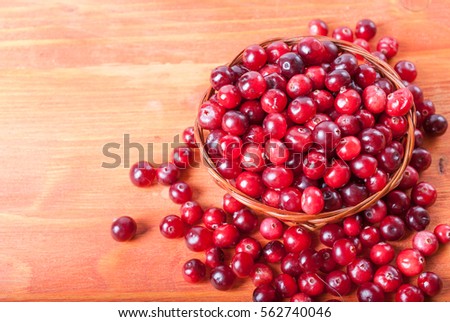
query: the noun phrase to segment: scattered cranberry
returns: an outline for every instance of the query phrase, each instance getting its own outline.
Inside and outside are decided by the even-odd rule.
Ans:
[[[206,274],[206,267],[204,263],[197,259],[193,259],[189,260],[184,264],[182,269],[183,277],[186,281],[192,283],[196,283],[204,279],[204,278]]]
[[[369,260],[362,258],[357,258],[347,266],[347,273],[353,283],[360,285],[364,283],[369,282],[372,280],[374,272],[373,266]]]
[[[271,285],[265,284],[259,286],[254,290],[253,295],[253,301],[256,302],[275,302],[280,300],[279,295],[275,288]]]
[[[223,265],[225,261],[225,255],[222,249],[218,247],[211,247],[205,251],[205,265],[211,268],[214,268],[218,266]]]
[[[192,191],[189,185],[184,182],[180,181],[176,183],[171,185],[169,190],[169,194],[170,198],[173,202],[178,204],[182,204],[192,199]]]
[[[286,255],[286,251],[284,246],[280,241],[276,240],[272,241],[271,241],[264,246],[262,251],[265,261],[269,263],[276,263],[281,262],[281,261],[284,257]]]
[[[332,37],[338,40],[344,40],[349,42],[353,42],[353,30],[348,27],[342,26],[344,27],[339,27],[334,30],[333,29]]]
[[[194,226],[187,230],[185,237],[185,241],[188,248],[193,251],[198,252],[204,251],[208,249],[213,246],[213,241],[212,232],[205,228],[200,226]]]
[[[435,188],[431,184],[424,182],[420,182],[412,188],[411,193],[411,201],[415,203],[415,204],[426,208],[434,204],[436,200],[437,196],[437,193]]]
[[[440,293],[441,290],[443,285],[442,281],[438,275],[432,272],[423,272],[418,276],[417,283],[418,287],[422,290],[422,292],[429,296],[434,296]]]
[[[375,283],[367,282],[358,287],[357,293],[357,297],[359,302],[383,302],[385,299],[385,295],[383,289]]]
[[[441,244],[445,244],[449,242],[450,240],[450,225],[446,224],[440,224],[435,227],[434,232],[438,240]]]
[[[236,253],[244,252],[250,254],[255,261],[260,257],[262,250],[261,244],[255,239],[251,237],[245,237],[238,242],[235,249]]]
[[[378,268],[374,275],[373,282],[378,286],[386,293],[393,292],[397,290],[401,285],[403,280],[402,275],[399,270],[395,267],[391,265],[385,265]]]
[[[350,293],[352,287],[352,283],[348,275],[344,272],[339,270],[335,270],[327,274],[325,281],[326,283],[326,288],[329,293],[333,295],[343,296]]]
[[[300,291],[309,296],[317,296],[323,293],[325,289],[325,284],[319,276],[315,273],[304,273],[298,277],[298,284]]]
[[[202,218],[204,213],[202,208],[201,207],[197,202],[193,201],[188,201],[183,204],[182,205],[180,209],[180,216],[182,220],[186,223],[190,225],[194,225],[199,222]]]
[[[158,181],[160,184],[167,185],[171,185],[175,183],[179,178],[180,174],[180,170],[179,169],[174,163],[168,162],[169,163],[164,163],[160,165],[160,166],[157,170],[157,175]]]
[[[399,45],[396,39],[392,37],[387,36],[382,38],[378,41],[377,47],[377,51],[379,51],[385,55],[388,59],[393,57],[397,54]]]
[[[309,296],[303,293],[298,293],[291,297],[290,302],[310,302],[313,300]]]
[[[394,258],[395,256],[395,251],[394,247],[390,244],[385,242],[381,242],[371,247],[370,253],[370,260],[376,265],[380,266],[389,264]]]
[[[415,234],[412,242],[413,248],[419,250],[422,255],[426,256],[430,256],[434,254],[438,249],[439,245],[438,239],[437,239],[436,235],[431,232],[427,231],[420,231]]]
[[[284,227],[283,223],[279,220],[275,218],[271,217],[268,217],[263,219],[260,225],[259,229],[260,233],[265,239],[269,240],[273,240],[281,238],[283,235]]]
[[[298,289],[296,280],[291,276],[287,274],[283,273],[279,275],[274,279],[273,284],[278,294],[280,294],[282,298],[289,298],[293,296],[297,293]]]
[[[424,295],[422,291],[417,287],[413,285],[409,284],[404,284],[399,287],[399,288],[396,293],[395,297],[395,301],[398,302],[423,302],[424,300]]]
[[[256,287],[267,284],[270,284],[273,280],[273,272],[271,268],[267,265],[262,263],[257,263],[255,264],[254,264],[252,269],[249,275],[253,283]]]
[[[180,217],[179,217],[175,215],[169,215],[165,217],[161,220],[160,227],[160,231],[163,236],[170,239],[177,238],[184,236],[185,228],[184,224]]]
[[[191,149],[187,146],[181,146],[174,148],[172,157],[173,161],[173,162],[177,167],[181,169],[185,169],[189,167],[192,153]]]
[[[321,243],[325,245],[325,246],[332,247],[334,243],[336,241],[345,237],[345,234],[343,229],[340,225],[332,223],[330,223],[323,226],[320,231],[319,236]]]
[[[428,225],[430,222],[430,216],[427,210],[419,206],[414,206],[409,209],[405,216],[405,221],[406,225],[409,229],[417,231],[421,231],[425,229]]]
[[[222,265],[214,268],[211,272],[210,277],[210,281],[213,286],[217,289],[223,291],[229,290],[233,285],[236,277],[231,268],[227,266]]]
[[[405,232],[405,224],[402,219],[397,216],[394,216],[390,215],[388,216],[387,216],[382,220],[380,224],[380,228],[381,236],[387,241],[394,241],[399,240],[404,236]]]
[[[445,117],[439,114],[432,114],[434,115],[429,115],[425,120],[423,124],[424,131],[429,135],[434,136],[440,136],[444,134],[446,132],[448,125],[447,121]]]
[[[237,244],[238,240],[239,242],[240,234],[238,230],[235,225],[231,224],[224,223],[216,228],[213,233],[213,237],[214,245],[218,247],[225,248],[233,247]]]
[[[356,257],[357,253],[356,248],[354,244],[351,240],[343,238],[338,240],[333,244],[332,251],[332,255],[335,262],[342,266],[345,266],[351,263]]]
[[[113,238],[117,241],[122,242],[131,240],[135,235],[137,229],[137,225],[134,219],[128,216],[123,216],[114,220],[111,227],[111,234]]]
[[[305,213],[310,214],[317,214],[321,212],[324,206],[324,200],[323,195],[320,189],[316,187],[307,187],[303,192],[301,200],[301,203],[302,209]]]
[[[139,161],[133,165],[130,169],[130,176],[131,182],[135,185],[139,187],[148,187],[152,185],[156,176],[156,171],[151,164],[146,161]]]
[[[376,34],[377,29],[376,25],[372,20],[368,19],[362,19],[357,22],[355,29],[355,35],[357,38],[361,38],[366,40],[368,41],[372,39]]]
[[[319,19],[313,19],[308,23],[309,33],[312,35],[318,35],[327,36],[328,34],[328,27],[326,23],[323,20]]]
[[[406,276],[414,276],[418,274],[423,271],[425,263],[425,259],[423,255],[416,249],[408,248],[401,251],[397,256],[396,263],[399,270]]]

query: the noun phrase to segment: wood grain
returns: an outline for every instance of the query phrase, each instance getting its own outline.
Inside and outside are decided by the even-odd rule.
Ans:
[[[2,156],[0,177],[0,300],[26,301],[55,300],[228,301],[250,301],[253,288],[249,280],[242,280],[229,292],[217,292],[206,282],[191,286],[183,281],[180,273],[181,265],[190,258],[204,256],[187,250],[182,240],[166,240],[160,235],[158,225],[163,216],[178,212],[178,207],[168,201],[167,188],[156,186],[149,189],[138,189],[130,184],[123,157],[121,166],[113,169],[102,167],[103,162],[112,162],[101,151],[106,143],[119,143],[121,147],[117,152],[124,156],[124,135],[128,133],[131,141],[145,145],[153,143],[152,157],[156,163],[162,160],[164,143],[171,143],[184,128],[193,124],[198,103],[208,84],[209,70],[228,61],[245,46],[270,38],[306,34],[309,19],[320,17],[329,23],[330,29],[346,23],[352,28],[359,18],[369,17],[378,23],[377,41],[382,35],[394,35],[400,40],[400,52],[394,60],[407,59],[414,61],[419,69],[417,82],[443,115],[450,117],[450,44],[447,0],[433,0],[425,11],[409,12],[396,1],[295,1],[249,1],[103,0],[44,0],[40,1],[14,0],[0,3],[0,149]],[[448,135],[426,142],[433,152],[433,164],[421,177],[439,188],[439,199],[431,209],[432,219],[430,228],[441,222],[449,222],[448,205],[450,194],[448,167],[449,148]],[[206,207],[221,204],[222,191],[215,185],[201,166],[183,174],[183,179],[191,182],[197,200]],[[117,243],[110,236],[109,229],[112,219],[121,215],[130,215],[139,222],[139,236],[130,243]],[[450,256],[447,245],[427,261],[427,269],[437,272],[444,281],[444,289],[434,300],[450,301]],[[136,148],[129,152],[129,162],[134,163],[139,158]],[[410,238],[395,245],[409,245]],[[344,300],[355,301],[353,293]]]

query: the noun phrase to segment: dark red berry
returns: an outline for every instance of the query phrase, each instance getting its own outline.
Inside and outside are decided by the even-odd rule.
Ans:
[[[342,296],[346,295],[350,293],[352,287],[352,283],[348,275],[344,272],[339,270],[335,270],[327,274],[325,281],[326,283],[326,287],[328,292],[333,295]]]
[[[189,225],[193,225],[197,223],[202,219],[203,215],[203,210],[199,204],[197,202],[193,201],[186,201],[180,208],[180,216],[183,221]]]
[[[255,264],[254,264],[252,269],[249,275],[253,283],[256,287],[263,285],[270,284],[273,280],[273,272],[271,268],[267,265],[263,263],[257,263]]]
[[[175,215],[169,215],[165,217],[164,217],[161,222],[159,227],[161,233],[164,237],[172,239],[173,238],[178,238],[183,236],[184,235],[185,227],[183,222],[180,217],[179,217]]]
[[[385,265],[378,268],[374,275],[373,282],[378,286],[386,293],[394,292],[399,288],[403,280],[402,275],[399,270],[395,267],[391,265]]]
[[[414,276],[418,274],[423,271],[425,264],[425,259],[423,255],[416,249],[411,248],[407,248],[402,250],[397,256],[396,263],[399,270],[406,276]]]
[[[357,22],[355,29],[355,35],[357,38],[361,38],[366,40],[368,41],[372,39],[376,34],[377,29],[376,25],[372,20],[368,19],[362,19]]]
[[[229,290],[233,285],[236,277],[231,268],[227,266],[222,265],[214,268],[211,272],[210,277],[210,281],[213,286],[217,289],[223,291]]]
[[[351,240],[343,238],[338,240],[333,244],[332,251],[332,255],[335,262],[342,266],[345,266],[352,262],[356,257],[356,248],[354,244]]]
[[[422,291],[417,287],[413,285],[409,284],[404,284],[399,287],[399,288],[396,293],[395,297],[395,301],[398,302],[423,302],[424,300],[424,295]]]
[[[185,237],[185,241],[188,248],[193,251],[198,252],[204,251],[209,248],[213,246],[212,232],[204,227],[198,226],[193,226],[186,232]]]
[[[211,247],[205,251],[205,265],[211,268],[214,268],[218,266],[223,265],[225,261],[225,255],[222,249],[218,247]]]
[[[376,265],[380,266],[389,264],[394,258],[395,256],[395,251],[394,247],[390,244],[385,242],[381,242],[371,247],[370,253],[370,258],[372,262]]]
[[[383,289],[376,284],[370,282],[366,282],[358,287],[357,293],[357,297],[359,302],[383,302],[385,299],[385,295]]]
[[[422,290],[422,292],[429,296],[434,296],[440,293],[441,290],[443,285],[441,278],[436,274],[432,272],[423,272],[418,276],[417,283],[418,287]]]
[[[128,216],[123,216],[114,220],[111,227],[111,234],[113,238],[117,241],[122,242],[130,240],[135,236],[137,228],[137,225],[134,219]]]
[[[253,291],[253,295],[252,297],[254,302],[275,302],[280,300],[280,296],[277,291],[272,285],[264,284],[259,286]]]
[[[436,226],[434,230],[434,233],[441,244],[445,244],[449,242],[450,240],[450,225],[446,224],[440,224]]]
[[[157,175],[158,181],[160,184],[167,185],[171,185],[175,183],[179,178],[180,174],[180,170],[179,169],[174,163],[168,162],[169,163],[164,163],[160,165],[160,166],[157,170]]]
[[[178,181],[180,182],[175,183],[170,186],[169,192],[169,196],[171,200],[175,203],[180,204],[182,204],[192,199],[192,191],[188,184],[184,182]]]
[[[130,179],[133,184],[139,187],[148,187],[152,185],[155,179],[157,173],[153,166],[146,161],[139,161],[133,165],[130,169]]]
[[[192,259],[190,260],[189,260],[183,265],[182,270],[182,274],[184,279],[188,282],[192,283],[196,283],[204,279],[204,278],[206,274],[206,267],[204,263],[197,259]]]
[[[413,248],[419,250],[423,256],[430,256],[432,255],[438,250],[439,246],[439,242],[437,238],[432,232],[426,231],[420,231],[415,234],[413,238],[412,243]]]

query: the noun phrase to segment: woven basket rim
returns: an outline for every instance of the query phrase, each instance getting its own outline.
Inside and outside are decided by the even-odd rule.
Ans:
[[[392,190],[399,184],[404,172],[410,161],[414,145],[414,134],[416,119],[414,103],[412,108],[406,116],[408,123],[408,129],[404,139],[406,140],[403,160],[401,165],[391,176],[385,187],[381,190],[371,195],[357,205],[312,215],[300,212],[294,212],[272,207],[264,204],[260,201],[252,198],[245,194],[235,187],[227,180],[223,178],[217,170],[214,163],[208,154],[205,148],[205,130],[201,128],[196,119],[194,128],[196,140],[198,143],[204,162],[207,166],[209,174],[220,187],[240,202],[259,214],[263,214],[277,218],[289,225],[301,225],[311,230],[317,229],[328,223],[338,222],[344,218],[360,212],[370,207]],[[341,51],[359,55],[376,68],[383,76],[391,81],[397,90],[405,87],[400,78],[393,68],[387,63],[374,56],[364,49],[352,43],[323,36],[297,36],[288,38],[274,38],[263,41],[259,45],[265,48],[271,43],[275,41],[282,41],[286,43],[290,46],[307,37],[313,37],[323,41],[327,40],[333,42]],[[199,109],[215,92],[213,88],[209,87],[205,93],[199,105]],[[242,55],[245,50],[242,50],[227,66],[232,66],[242,62]]]

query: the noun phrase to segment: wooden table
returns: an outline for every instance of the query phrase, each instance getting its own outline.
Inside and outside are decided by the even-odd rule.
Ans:
[[[129,141],[145,145],[153,143],[152,155],[155,162],[161,161],[164,143],[172,143],[184,128],[193,124],[198,103],[209,83],[209,72],[213,68],[228,61],[245,46],[274,37],[306,34],[309,19],[320,17],[328,22],[331,29],[346,24],[353,28],[358,19],[368,17],[378,24],[377,39],[384,35],[393,35],[400,40],[400,52],[394,60],[409,59],[416,63],[419,71],[417,82],[443,115],[450,116],[450,30],[447,0],[432,0],[427,9],[419,12],[408,11],[397,1],[309,1],[220,1],[148,0],[107,1],[103,0],[14,0],[0,3],[0,149],[2,156],[0,177],[0,300],[44,300],[249,301],[253,288],[249,280],[242,280],[229,292],[216,291],[206,282],[195,285],[185,284],[180,273],[181,265],[190,258],[204,256],[187,250],[182,240],[167,240],[160,235],[158,225],[163,216],[178,212],[178,207],[167,200],[167,188],[157,185],[147,189],[138,189],[130,183],[125,161],[134,163],[139,157],[136,149],[131,149],[128,160],[124,157],[124,136],[129,135]],[[425,143],[433,152],[433,164],[422,177],[439,187],[439,199],[431,209],[431,230],[439,223],[448,221],[449,175],[447,169],[449,148],[448,135]],[[183,177],[195,189],[195,198],[206,207],[221,204],[222,191],[212,181],[203,167],[184,172]],[[121,215],[130,215],[138,221],[140,235],[130,243],[117,243],[109,236],[112,219]],[[443,291],[435,300],[450,301],[450,255],[446,246],[428,260],[427,268],[439,274],[444,281]],[[102,162],[111,163],[111,159],[104,155],[102,149],[108,143],[120,143],[121,165],[112,169],[102,167]],[[411,239],[405,239],[402,245],[409,245]],[[344,300],[356,300],[353,294]]]

